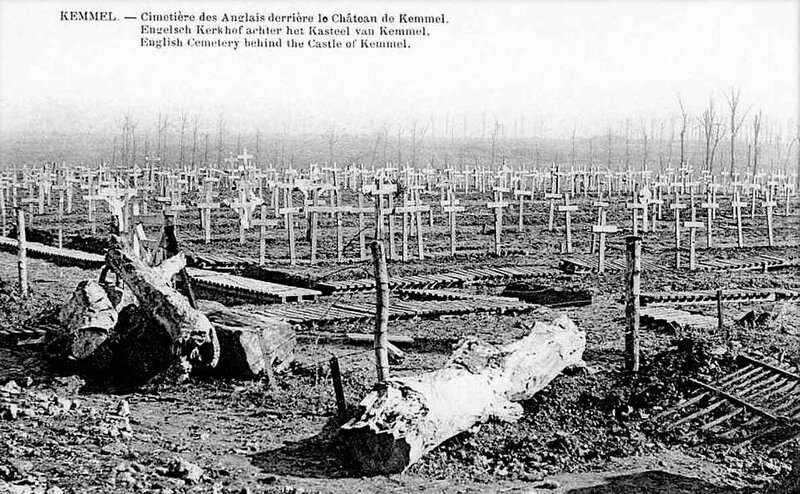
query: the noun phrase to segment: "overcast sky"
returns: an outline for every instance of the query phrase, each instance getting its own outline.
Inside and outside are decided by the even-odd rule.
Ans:
[[[43,2],[0,0],[0,130],[102,131],[128,112],[147,127],[155,121],[158,111],[201,113],[211,127],[222,112],[231,130],[314,132],[359,132],[434,118],[439,133],[448,117],[456,121],[456,135],[461,134],[465,116],[470,134],[480,134],[483,120],[503,122],[510,136],[514,125],[527,136],[544,129],[549,135],[567,134],[576,124],[579,136],[603,132],[608,122],[616,126],[624,119],[666,118],[676,112],[679,93],[691,113],[698,113],[712,95],[724,111],[723,90],[740,86],[743,105],[763,109],[765,114],[783,121],[797,118],[800,88],[800,1],[725,1],[459,2],[297,2],[293,3],[197,2]],[[432,27],[430,37],[414,41],[412,48],[403,50],[319,50],[192,48],[158,50],[139,47],[139,21],[97,23],[59,22],[59,11],[67,9],[111,9],[119,16],[138,16],[144,11],[303,13],[376,13],[446,14],[450,24]]]

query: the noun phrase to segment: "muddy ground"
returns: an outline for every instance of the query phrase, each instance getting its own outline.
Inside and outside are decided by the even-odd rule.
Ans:
[[[125,387],[62,374],[35,345],[0,345],[0,386],[20,404],[13,420],[7,412],[0,421],[0,488],[61,489],[66,492],[527,492],[756,492],[788,470],[794,446],[768,453],[767,446],[754,445],[738,450],[712,440],[683,441],[664,433],[648,419],[692,391],[688,377],[710,379],[732,370],[734,354],[745,350],[796,368],[800,360],[796,332],[799,321],[791,318],[746,329],[732,322],[748,310],[771,311],[770,304],[725,306],[731,336],[705,332],[678,334],[656,327],[643,330],[643,371],[636,378],[621,372],[624,322],[622,274],[567,276],[556,269],[563,240],[563,217],[557,217],[555,233],[545,231],[548,203],[540,200],[526,209],[531,213],[524,233],[516,232],[516,213],[506,214],[503,246],[510,250],[525,250],[529,255],[489,256],[492,220],[480,203],[487,199],[474,195],[466,200],[475,214],[459,217],[459,247],[473,253],[454,260],[440,255],[423,262],[390,263],[390,275],[442,271],[451,267],[529,265],[542,270],[535,283],[588,290],[595,302],[588,306],[542,308],[521,316],[478,315],[392,322],[390,332],[416,338],[405,359],[392,365],[394,375],[412,374],[441,367],[459,338],[476,335],[499,345],[522,337],[536,320],[550,320],[556,313],[567,313],[587,334],[586,367],[565,373],[523,406],[526,413],[517,424],[488,422],[449,440],[402,475],[362,477],[353,469],[335,435],[338,423],[327,362],[332,353],[341,358],[346,396],[353,411],[375,379],[370,348],[319,335],[323,332],[371,332],[371,323],[297,329],[302,334],[295,365],[269,389],[264,382],[192,378],[187,384]],[[80,279],[97,278],[98,272],[30,260],[31,297],[21,300],[14,294],[15,256],[0,252],[0,321],[11,328],[64,301]],[[759,287],[799,288],[798,268],[767,272],[689,273],[671,270],[643,274],[643,290],[727,289]],[[368,262],[353,261],[342,268],[327,258],[313,267],[304,260],[296,267],[289,267],[283,230],[270,231],[268,268],[312,281],[365,277],[372,271]],[[245,245],[239,246],[235,214],[222,210],[215,219],[215,242],[204,246],[194,217],[181,220],[179,235],[189,250],[258,256],[257,238],[251,232]],[[93,242],[84,213],[79,209],[64,222],[68,245],[100,251],[107,229],[103,221]],[[669,211],[658,233],[644,235],[645,257],[670,267],[674,254]],[[595,218],[587,199],[573,221],[576,253],[588,251],[588,226]],[[736,251],[713,249],[700,251],[700,256],[734,258],[762,252],[777,256],[798,257],[796,247]],[[426,232],[426,244],[430,253],[442,253],[448,248],[447,226],[437,213],[434,233]],[[778,240],[797,240],[800,229],[797,216],[775,217]],[[53,214],[35,218],[30,236],[51,242],[55,226]],[[764,243],[764,217],[745,220],[747,244]],[[720,244],[736,241],[732,218],[719,218],[715,231]],[[330,219],[323,218],[322,257],[335,256],[334,235]],[[624,256],[622,234],[610,239],[610,258]],[[630,222],[620,206],[611,211],[609,222],[624,226]],[[500,294],[503,285],[465,287],[470,292]],[[308,258],[302,219],[297,237],[300,257]],[[355,235],[355,218],[349,218],[346,239]],[[357,257],[356,242],[348,247],[347,257]],[[714,315],[711,305],[693,308]],[[203,469],[201,475],[185,462]]]

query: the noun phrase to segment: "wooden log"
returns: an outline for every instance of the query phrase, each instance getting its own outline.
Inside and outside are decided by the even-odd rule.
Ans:
[[[164,263],[168,270],[148,266],[129,251],[116,236],[106,255],[106,263],[125,283],[139,300],[140,306],[146,309],[153,319],[159,323],[168,333],[173,343],[175,354],[185,357],[194,362],[214,367],[219,359],[219,345],[214,328],[208,318],[200,311],[191,307],[189,300],[170,285],[170,277],[164,275],[178,272],[185,264],[185,256],[181,253]]]
[[[214,326],[218,336],[220,347],[220,359],[213,373],[230,377],[252,378],[264,375],[271,376],[272,369],[283,370],[293,361],[296,344],[296,335],[290,324],[283,321],[247,311],[230,308],[216,302],[200,300],[198,309],[204,313]]]
[[[391,379],[378,384],[360,403],[357,415],[342,427],[340,431],[353,457],[365,473],[386,473],[401,472],[444,441],[491,417],[514,421],[522,415],[522,407],[515,402],[528,399],[542,389],[566,367],[581,364],[586,341],[585,336],[567,317],[561,316],[549,324],[537,322],[528,336],[500,349],[476,339],[467,340],[458,347],[445,368],[422,375]]]
[[[58,318],[61,328],[56,333],[48,336],[51,341],[60,341],[55,352],[72,359],[82,360],[90,356],[112,333],[118,321],[118,312],[102,286],[97,282],[90,280],[86,280],[79,283],[76,289],[68,301],[59,309]]]

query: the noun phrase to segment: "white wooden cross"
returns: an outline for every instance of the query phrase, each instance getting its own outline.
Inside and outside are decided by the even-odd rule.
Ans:
[[[414,222],[418,219],[421,224],[421,213],[430,210],[430,206],[415,203],[414,188],[407,193],[403,195],[403,206],[394,208],[394,213],[402,213],[402,221],[401,225],[402,239],[402,257],[403,261],[409,261],[409,236]],[[422,237],[420,234],[421,230],[417,224],[417,232],[418,254],[422,252]],[[450,189],[448,192],[451,193]]]
[[[692,217],[690,221],[685,221],[683,225],[684,227],[689,229],[690,233],[689,250],[690,254],[689,259],[689,268],[691,271],[695,270],[697,266],[696,245],[696,230],[703,227],[703,223],[699,221],[696,221],[694,208],[692,210]]]
[[[240,244],[246,243],[245,234],[246,230],[250,228],[252,220],[252,216],[256,209],[263,203],[263,199],[259,197],[243,182],[238,186],[238,201],[232,201],[229,200],[223,201],[225,205],[233,209],[237,213],[239,220]]]
[[[602,226],[605,222],[605,218],[604,209],[609,207],[610,203],[602,200],[601,196],[600,200],[592,202],[592,206],[597,208],[597,222],[595,226]],[[596,236],[593,228],[592,240],[590,246],[590,254],[595,252],[595,238]]]
[[[766,217],[768,233],[768,245],[773,248],[774,242],[773,217],[774,213],[773,208],[777,206],[777,202],[772,198],[772,188],[768,187],[766,191],[766,200],[762,202],[762,207],[764,207],[766,211]]]
[[[388,256],[390,260],[396,258],[396,251],[394,235],[394,224],[391,211],[393,207],[392,201],[393,195],[397,192],[396,184],[384,184],[382,177],[378,176],[375,180],[375,184],[365,185],[362,189],[363,193],[373,195],[375,202],[375,207],[374,211],[375,217],[375,228],[376,226],[375,238],[379,240],[383,240],[385,236],[385,217],[389,215],[389,249]],[[384,197],[387,198],[388,207],[384,207]]]
[[[552,232],[554,229],[554,215],[556,207],[555,201],[562,198],[562,195],[557,193],[545,193],[544,198],[550,201],[549,206],[548,227],[548,231]]]
[[[458,201],[455,197],[452,190],[448,190],[448,203],[443,206],[443,211],[449,215],[450,235],[450,255],[455,257],[456,253],[457,242],[456,233],[456,214],[465,210],[465,206],[460,206]]]
[[[598,255],[598,272],[602,274],[605,270],[605,251],[606,235],[616,233],[618,232],[618,228],[614,225],[606,225],[606,213],[601,206],[600,211],[599,224],[592,226],[593,235],[597,235],[599,238]]]
[[[639,198],[637,193],[633,193],[634,202],[630,203],[626,203],[626,209],[631,211],[632,217],[632,235],[638,235],[638,215],[637,211],[644,211],[646,216],[646,204],[637,201]]]
[[[301,213],[301,207],[292,207],[292,187],[290,186],[283,187],[284,194],[284,207],[278,209],[278,214],[284,216],[285,226],[287,230],[289,248],[290,264],[292,265],[296,265],[297,259],[294,230],[294,215]]]
[[[83,200],[87,201],[87,209],[88,221],[89,221],[92,234],[96,234],[95,213],[95,202],[103,199],[101,196],[97,194],[96,190],[93,185],[93,182],[90,181],[90,183],[87,187],[90,194],[82,196]]]
[[[259,238],[259,265],[261,266],[265,265],[266,257],[266,231],[267,227],[276,228],[280,224],[278,220],[273,218],[271,219],[267,218],[267,206],[261,203],[260,208],[260,219],[253,220],[251,225],[260,227]]]
[[[533,191],[528,191],[519,189],[515,189],[514,194],[518,198],[519,202],[518,230],[520,232],[524,232],[524,204],[525,198],[533,198]]]
[[[204,200],[195,204],[200,211],[201,217],[201,225],[204,231],[204,243],[208,245],[211,241],[212,225],[212,210],[221,208],[221,204],[217,202],[213,202],[213,184],[207,181],[204,184]]]
[[[674,212],[675,230],[676,265],[676,269],[680,267],[681,221],[680,218],[681,214],[680,211],[687,208],[687,205],[679,203],[679,192],[677,188],[674,188],[674,200],[670,207]]]
[[[345,259],[343,254],[344,250],[343,231],[342,213],[349,212],[350,208],[333,205],[322,205],[318,204],[318,191],[313,191],[312,196],[315,203],[305,208],[311,215],[311,229],[310,233],[311,237],[311,264],[315,263],[317,259],[318,242],[317,238],[318,232],[318,213],[327,213],[331,214],[335,217],[336,229],[336,240],[337,260],[341,262]],[[333,203],[334,196],[330,199]]]
[[[707,248],[712,248],[712,221],[714,217],[714,211],[720,206],[713,198],[713,194],[710,186],[706,194],[706,202],[701,203],[701,208],[706,209],[706,228]]]
[[[733,209],[736,220],[737,226],[737,242],[739,248],[743,248],[743,239],[742,216],[742,208],[746,207],[747,203],[741,200],[739,195],[739,191],[735,189],[733,199],[731,205]]]
[[[571,220],[571,213],[578,211],[578,206],[569,204],[569,193],[565,192],[564,194],[564,205],[558,206],[558,211],[565,214],[565,253],[573,253],[572,243]]]
[[[494,237],[495,241],[495,255],[501,255],[501,235],[503,219],[503,208],[508,206],[510,204],[503,200],[503,194],[509,192],[509,189],[497,187],[493,190],[494,200],[487,203],[487,208],[494,209],[495,221],[495,233]]]

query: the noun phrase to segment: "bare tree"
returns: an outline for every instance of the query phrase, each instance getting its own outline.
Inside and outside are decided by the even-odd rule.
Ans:
[[[659,127],[658,148],[658,156],[659,172],[663,171],[663,156],[664,134],[664,122],[660,121]]]
[[[708,107],[702,113],[699,121],[703,134],[705,146],[704,161],[704,169],[713,172],[714,158],[715,152],[722,135],[722,124],[714,106],[714,101],[710,97]]]
[[[606,148],[607,154],[606,165],[609,169],[611,165],[612,149],[612,130],[611,125],[609,125],[607,131]]]
[[[678,100],[681,113],[681,125],[679,134],[680,140],[680,167],[683,167],[685,163],[685,140],[688,122],[688,116],[686,112],[680,96],[679,95]]]
[[[726,94],[726,97],[730,112],[730,126],[729,130],[730,134],[730,178],[733,179],[735,172],[735,141],[738,133],[749,111],[749,107],[737,120],[737,109],[739,105],[740,95],[740,90],[731,87],[730,94]]]
[[[225,131],[225,122],[223,118],[222,114],[220,114],[218,120],[218,128],[217,151],[217,166],[222,166],[222,152],[224,143]]]
[[[498,136],[500,131],[500,125],[496,119],[491,136],[491,151],[490,164],[490,168],[494,169],[496,149]]]
[[[797,163],[796,188],[800,188],[800,122],[796,122],[796,132],[795,141],[798,143],[796,155],[797,159]]]
[[[667,162],[668,166],[671,166],[672,157],[673,153],[673,147],[675,135],[675,126],[674,117],[670,117],[670,136],[668,144],[668,151]]]
[[[198,135],[198,130],[199,118],[196,114],[193,119],[192,134],[192,145],[191,166],[194,168],[196,165],[197,141]]]
[[[575,165],[576,146],[575,145],[576,131],[576,127],[574,124],[573,129],[571,136],[571,166],[574,167]]]
[[[182,169],[184,165],[185,155],[185,134],[187,126],[188,117],[185,111],[181,111],[179,114],[179,127],[180,131],[179,144],[179,165]]]
[[[157,157],[162,158],[162,162],[165,162],[166,150],[167,143],[168,121],[168,116],[159,112],[158,123],[157,127],[158,133],[157,153]]]
[[[335,146],[338,140],[335,128],[331,126],[328,131],[326,135],[328,144],[329,152],[329,162],[331,165],[334,161],[335,153]]]
[[[625,147],[625,166],[626,170],[630,170],[630,119],[626,118],[624,125]]]
[[[753,166],[752,171],[754,177],[757,173],[758,163],[759,139],[759,135],[761,131],[762,121],[762,114],[760,110],[753,118],[753,150],[752,154],[753,158]]]
[[[648,134],[643,120],[640,116],[640,123],[643,145],[642,170],[644,172],[647,168],[647,164],[649,152],[648,141]],[[652,130],[652,124],[651,127]]]

